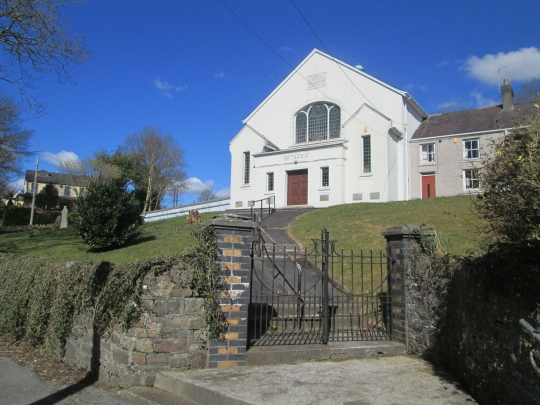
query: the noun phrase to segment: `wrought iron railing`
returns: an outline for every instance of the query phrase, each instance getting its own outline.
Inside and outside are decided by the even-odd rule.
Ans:
[[[390,293],[387,255],[382,252],[365,254],[361,250],[359,254],[338,252],[335,241],[331,241],[328,232],[323,229],[321,239],[313,240],[313,251],[308,251],[274,244],[259,246],[254,242],[252,252],[252,274],[251,278],[249,320],[250,341],[251,345],[263,345],[325,343],[330,341],[377,340],[390,339]]]

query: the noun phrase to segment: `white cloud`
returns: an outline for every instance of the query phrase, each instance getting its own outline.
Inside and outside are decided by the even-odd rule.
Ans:
[[[478,108],[489,106],[500,104],[495,100],[487,98],[485,98],[478,92],[474,91],[469,94],[476,100],[476,104]]]
[[[9,188],[17,191],[21,190],[22,191],[24,187],[24,178],[20,178],[10,183],[9,184]]]
[[[488,54],[481,57],[473,56],[468,59],[461,68],[469,73],[468,75],[484,83],[495,85],[499,84],[498,70],[504,68],[500,74],[500,80],[507,78],[511,80],[518,81],[529,80],[540,75],[540,51],[535,47],[531,47],[505,53],[500,51],[497,55]]]
[[[223,188],[216,192],[216,196],[217,198],[221,198],[230,197],[230,189],[228,188]]]
[[[214,77],[219,78],[220,78],[220,79],[225,77],[225,75],[223,71],[218,72],[220,73],[214,74]]]
[[[191,178],[186,179],[185,184],[186,189],[185,187],[184,193],[198,194],[207,188],[213,189],[214,185],[215,185],[213,180],[201,181],[199,178],[193,177]]]
[[[172,93],[170,92],[173,91],[180,92],[187,89],[187,85],[183,86],[176,86],[171,84],[166,81],[163,81],[158,78],[154,79],[154,84],[157,89],[161,91],[164,96],[170,99],[174,97]]]
[[[67,161],[78,161],[80,160],[77,154],[73,152],[70,152],[63,150],[55,154],[50,152],[46,152],[42,153],[42,158],[46,161],[58,167],[60,163]]]

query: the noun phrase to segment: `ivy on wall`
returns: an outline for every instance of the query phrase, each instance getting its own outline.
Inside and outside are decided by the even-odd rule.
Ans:
[[[54,262],[41,258],[4,254],[0,254],[0,334],[8,334],[17,340],[25,340],[34,346],[42,346],[51,352],[60,353],[72,328],[74,316],[90,308],[94,314],[94,326],[101,335],[107,333],[115,322],[127,329],[140,319],[142,312],[141,300],[144,278],[149,275],[158,276],[172,269],[189,272],[187,279],[194,294],[204,299],[205,318],[211,339],[222,339],[226,321],[220,307],[216,292],[221,286],[216,235],[212,227],[199,227],[194,228],[195,244],[182,255],[154,258],[147,261],[117,266],[109,262],[93,263],[67,262]]]

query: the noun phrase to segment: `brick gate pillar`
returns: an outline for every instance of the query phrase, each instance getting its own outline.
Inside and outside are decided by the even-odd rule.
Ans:
[[[223,215],[206,222],[206,226],[213,226],[218,235],[218,246],[220,253],[221,270],[226,291],[219,291],[221,307],[229,325],[223,342],[209,341],[208,368],[220,368],[241,366],[246,364],[246,354],[248,334],[247,330],[251,263],[250,254],[252,237],[258,225],[253,221],[229,215]]]
[[[407,310],[407,277],[410,273],[412,262],[413,247],[418,246],[419,236],[434,236],[436,233],[433,229],[422,226],[410,225],[404,225],[395,227],[389,228],[382,233],[387,242],[387,251],[390,258],[390,276],[391,302],[391,324],[390,331],[392,340],[405,344],[408,351],[408,326],[409,322]]]

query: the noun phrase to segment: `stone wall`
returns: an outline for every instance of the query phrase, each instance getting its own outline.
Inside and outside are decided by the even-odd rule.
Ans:
[[[480,404],[540,404],[540,344],[520,328],[519,320],[524,319],[536,328],[540,327],[540,317],[536,311],[538,307],[538,290],[532,292],[525,282],[518,290],[493,279],[493,269],[485,267],[486,259],[470,260],[456,258],[434,261],[424,256],[412,256],[407,268],[405,282],[407,330],[407,344],[409,353],[423,354],[436,363],[450,369]],[[513,268],[517,274],[531,269]]]
[[[170,271],[159,276],[148,276],[144,279],[142,303],[143,315],[135,326],[123,332],[117,325],[109,335],[99,338],[95,332],[91,312],[76,317],[71,334],[66,343],[64,360],[73,365],[98,372],[99,380],[122,387],[137,385],[153,385],[157,370],[181,370],[205,367],[207,362],[207,350],[205,343],[206,325],[204,319],[203,299],[194,297],[192,291],[186,286],[184,270],[180,268],[174,268]]]

